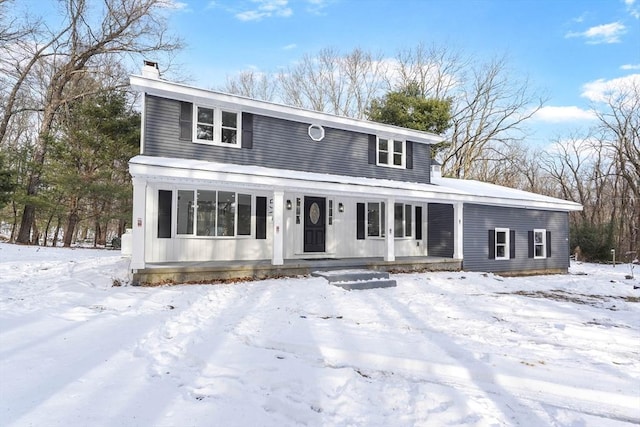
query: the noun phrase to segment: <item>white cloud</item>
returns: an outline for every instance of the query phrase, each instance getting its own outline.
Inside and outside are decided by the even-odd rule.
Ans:
[[[159,3],[160,6],[166,9],[175,10],[187,10],[188,6],[188,4],[187,3],[176,0],[161,0]]]
[[[640,64],[625,64],[620,67],[621,70],[640,70]]]
[[[323,10],[333,1],[331,0],[307,0],[308,5],[307,10],[308,12],[313,13],[318,15],[322,15],[323,14]]]
[[[640,74],[631,74],[626,76],[610,80],[600,79],[587,83],[583,86],[581,96],[586,98],[594,102],[605,102],[613,95],[618,94],[627,90],[633,86],[640,87]]]
[[[298,44],[292,43],[284,46],[283,46],[282,50],[291,50],[296,48]]]
[[[601,44],[605,43],[608,44],[620,42],[620,36],[626,32],[626,28],[625,25],[619,22],[612,22],[614,23],[604,24],[592,27],[583,32],[573,32],[567,33],[566,38],[580,37],[586,39],[588,44]]]
[[[624,0],[625,5],[626,4],[628,12],[636,19],[640,19],[640,5],[637,4],[635,0]]]
[[[237,13],[235,16],[242,21],[258,21],[264,18],[275,17],[288,17],[293,14],[293,10],[288,5],[288,0],[251,0],[257,6],[253,9]]]
[[[591,111],[582,109],[576,106],[546,106],[540,109],[534,116],[535,119],[546,122],[558,123],[579,121],[584,120],[591,120],[595,118],[595,114]]]

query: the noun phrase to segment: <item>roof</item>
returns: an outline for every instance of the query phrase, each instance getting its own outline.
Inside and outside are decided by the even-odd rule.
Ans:
[[[179,159],[138,155],[130,160],[130,171],[133,177],[143,176],[148,179],[171,180],[175,182],[195,184],[206,181],[217,181],[225,185],[269,190],[296,191],[320,194],[334,193],[358,197],[390,197],[398,199],[450,203],[460,202],[498,206],[559,211],[582,211],[582,206],[576,203],[528,192],[476,181],[447,178],[433,178],[433,183],[429,184],[337,175],[268,168],[264,167],[221,163],[189,159]]]
[[[213,105],[276,118],[312,124],[316,124],[333,128],[378,135],[386,138],[408,140],[419,143],[430,144],[440,143],[444,140],[443,136],[428,132],[409,129],[366,120],[357,119],[304,109],[266,101],[262,101],[240,96],[204,89],[147,76],[133,75],[130,79],[130,84],[133,89],[152,95],[203,105]]]

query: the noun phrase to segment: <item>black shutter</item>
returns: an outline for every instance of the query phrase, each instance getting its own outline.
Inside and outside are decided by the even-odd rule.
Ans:
[[[530,258],[534,258],[535,251],[534,238],[534,232],[532,231],[528,231],[528,257]]]
[[[267,229],[267,197],[257,196],[256,199],[256,239],[266,239]]]
[[[546,233],[546,257],[551,257],[551,233],[552,232],[548,231]]]
[[[509,256],[511,260],[516,258],[516,241],[515,243],[516,238],[516,234],[515,230],[510,230],[509,243],[510,252]]]
[[[416,240],[421,240],[422,238],[422,207],[420,206],[416,206],[415,209],[415,222],[416,236]]]
[[[361,240],[365,239],[365,203],[357,203],[357,210],[356,208],[357,216],[357,240]]]
[[[171,238],[172,212],[172,191],[168,190],[158,190],[158,238]]]
[[[413,142],[409,141],[406,141],[406,169],[413,169]]]
[[[377,139],[376,135],[369,135],[368,138],[368,163],[371,164],[376,164]]]
[[[188,102],[180,102],[179,132],[179,139],[192,141],[192,134],[193,124],[192,120],[193,108],[193,104]]]
[[[495,230],[488,230],[488,258],[491,259],[495,259]]]
[[[253,149],[253,114],[247,113],[242,113],[242,133],[241,144],[242,148],[249,149]]]

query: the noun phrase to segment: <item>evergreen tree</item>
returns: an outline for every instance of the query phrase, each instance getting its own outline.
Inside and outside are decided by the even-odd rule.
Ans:
[[[416,83],[411,83],[399,91],[387,93],[383,98],[373,100],[368,111],[368,116],[370,120],[412,129],[440,134],[444,133],[450,126],[451,118],[451,100],[425,98]],[[447,145],[443,143],[434,147],[434,153]]]

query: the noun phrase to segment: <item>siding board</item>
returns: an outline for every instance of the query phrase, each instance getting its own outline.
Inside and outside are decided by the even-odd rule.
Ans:
[[[568,228],[568,214],[564,212],[545,211],[480,205],[472,204],[465,204],[464,209],[463,268],[469,271],[518,272],[527,270],[568,269],[569,265]],[[490,259],[490,246],[487,241],[488,231],[497,228],[508,228],[515,231],[515,238],[510,244],[514,246],[517,255],[515,259],[503,260]],[[525,256],[529,251],[529,232],[534,229],[546,229],[549,233],[549,239],[553,251],[549,251],[551,255],[544,259],[536,259]]]
[[[423,144],[412,144],[412,169],[402,169],[383,167],[369,163],[369,135],[325,126],[325,138],[317,143],[308,136],[308,126],[312,123],[303,123],[257,115],[253,115],[252,149],[245,149],[198,144],[180,139],[179,119],[181,102],[149,95],[145,99],[145,128],[144,155],[195,159],[245,165],[255,165],[273,168],[352,176],[395,180],[409,182],[430,183],[430,146]]]

